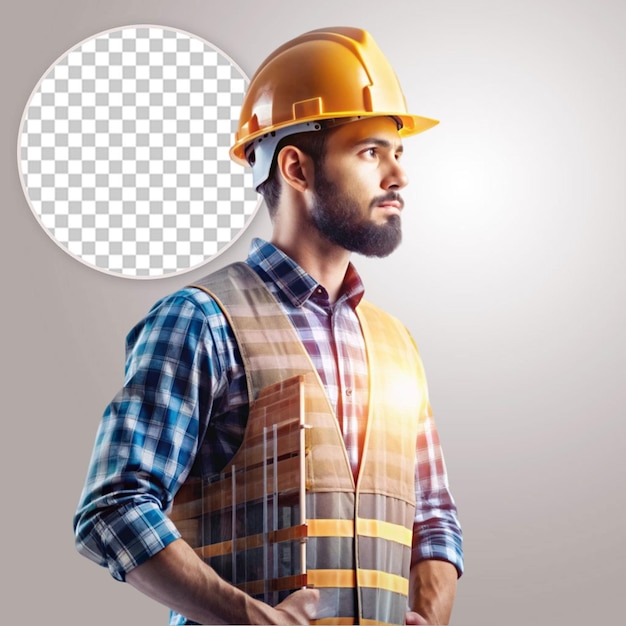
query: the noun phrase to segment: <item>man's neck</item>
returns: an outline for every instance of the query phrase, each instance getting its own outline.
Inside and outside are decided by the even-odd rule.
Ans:
[[[279,234],[275,232],[270,242],[281,250],[296,262],[299,266],[326,289],[331,303],[335,302],[340,296],[347,269],[350,261],[350,252],[322,239],[315,233],[303,233],[297,238],[281,238]]]

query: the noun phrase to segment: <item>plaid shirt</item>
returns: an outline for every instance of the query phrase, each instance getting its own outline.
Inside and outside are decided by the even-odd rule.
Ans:
[[[96,438],[87,478],[74,521],[78,551],[102,565],[118,580],[181,535],[166,515],[175,494],[190,473],[205,476],[221,469],[235,453],[242,440],[248,413],[248,398],[242,361],[232,330],[214,300],[204,292],[190,286],[160,300],[127,337],[127,357],[124,386],[105,410]],[[367,369],[364,343],[354,308],[363,297],[363,286],[355,269],[350,264],[339,299],[331,305],[326,290],[273,245],[254,239],[247,262],[272,291],[296,329],[322,379],[341,426],[353,470],[356,474],[367,414]],[[452,562],[461,574],[463,565],[462,539],[435,426],[431,419],[421,427],[416,450],[416,488],[417,506],[414,535],[413,561],[430,558]]]

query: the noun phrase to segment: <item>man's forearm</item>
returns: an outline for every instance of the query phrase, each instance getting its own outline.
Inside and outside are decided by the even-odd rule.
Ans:
[[[183,540],[176,540],[147,561],[129,572],[125,578],[128,583],[153,599],[197,622],[207,624],[247,623],[245,594],[222,580],[213,569],[207,566]]]
[[[457,580],[458,576],[456,568],[450,562],[435,560],[423,560],[413,566],[410,575],[410,606],[412,610],[418,613],[425,619],[427,624],[448,624],[449,622],[456,593]]]
[[[315,590],[299,590],[274,608],[253,598],[222,579],[213,569],[202,561],[185,541],[180,539],[173,542],[150,559],[127,573],[126,581],[144,594],[200,624],[308,624],[315,614],[319,596]]]

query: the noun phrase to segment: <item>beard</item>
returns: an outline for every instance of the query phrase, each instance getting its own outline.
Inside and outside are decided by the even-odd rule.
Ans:
[[[362,215],[361,208],[357,201],[346,193],[341,192],[336,184],[328,180],[323,167],[317,167],[314,188],[315,196],[311,214],[313,222],[318,231],[331,242],[351,251],[370,257],[386,257],[398,247],[402,238],[400,217],[396,215],[389,216],[384,224],[377,224]],[[382,196],[373,199],[369,207],[369,213],[382,202],[401,199],[399,194],[393,190]]]

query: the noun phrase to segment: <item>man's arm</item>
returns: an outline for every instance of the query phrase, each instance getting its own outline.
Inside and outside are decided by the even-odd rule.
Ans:
[[[202,624],[308,624],[315,616],[319,593],[311,589],[297,591],[274,608],[253,598],[220,578],[214,570],[200,559],[189,545],[182,540],[176,540],[145,562],[127,573],[126,581],[143,593],[192,620]]]
[[[448,624],[456,592],[457,580],[463,571],[462,532],[458,521],[456,506],[449,489],[445,465],[434,420],[430,414],[423,424],[418,439],[418,451],[416,467],[416,495],[417,505],[413,537],[413,555],[410,576],[410,607],[423,621],[410,621],[407,615],[407,624]]]
[[[410,586],[409,605],[413,613],[408,613],[406,624],[423,624],[436,625],[449,623],[456,592],[458,573],[456,567],[447,561],[425,560],[419,562],[412,567],[410,574]]]
[[[201,293],[193,300],[185,293],[165,298],[129,333],[125,385],[106,410],[100,425],[85,486],[74,521],[78,550],[89,558],[108,567],[115,579],[124,580],[170,608],[190,610],[186,617],[202,623],[307,624],[318,593],[309,589],[295,593],[275,609],[253,599],[223,580],[195,554],[165,514],[178,487],[191,468],[218,389],[222,389],[229,374],[220,367],[224,360],[218,349],[228,349],[227,328],[218,308]],[[215,444],[213,455],[225,454],[229,451]],[[232,382],[228,389],[232,396]]]
[[[429,402],[425,374],[422,368],[419,375],[423,382],[426,401],[421,414],[416,445],[415,479],[416,499],[416,512],[414,522],[409,598],[412,611],[407,617],[407,624],[448,624],[456,592],[457,579],[463,574],[463,537],[457,514],[457,508],[449,488],[447,472],[437,429]]]

